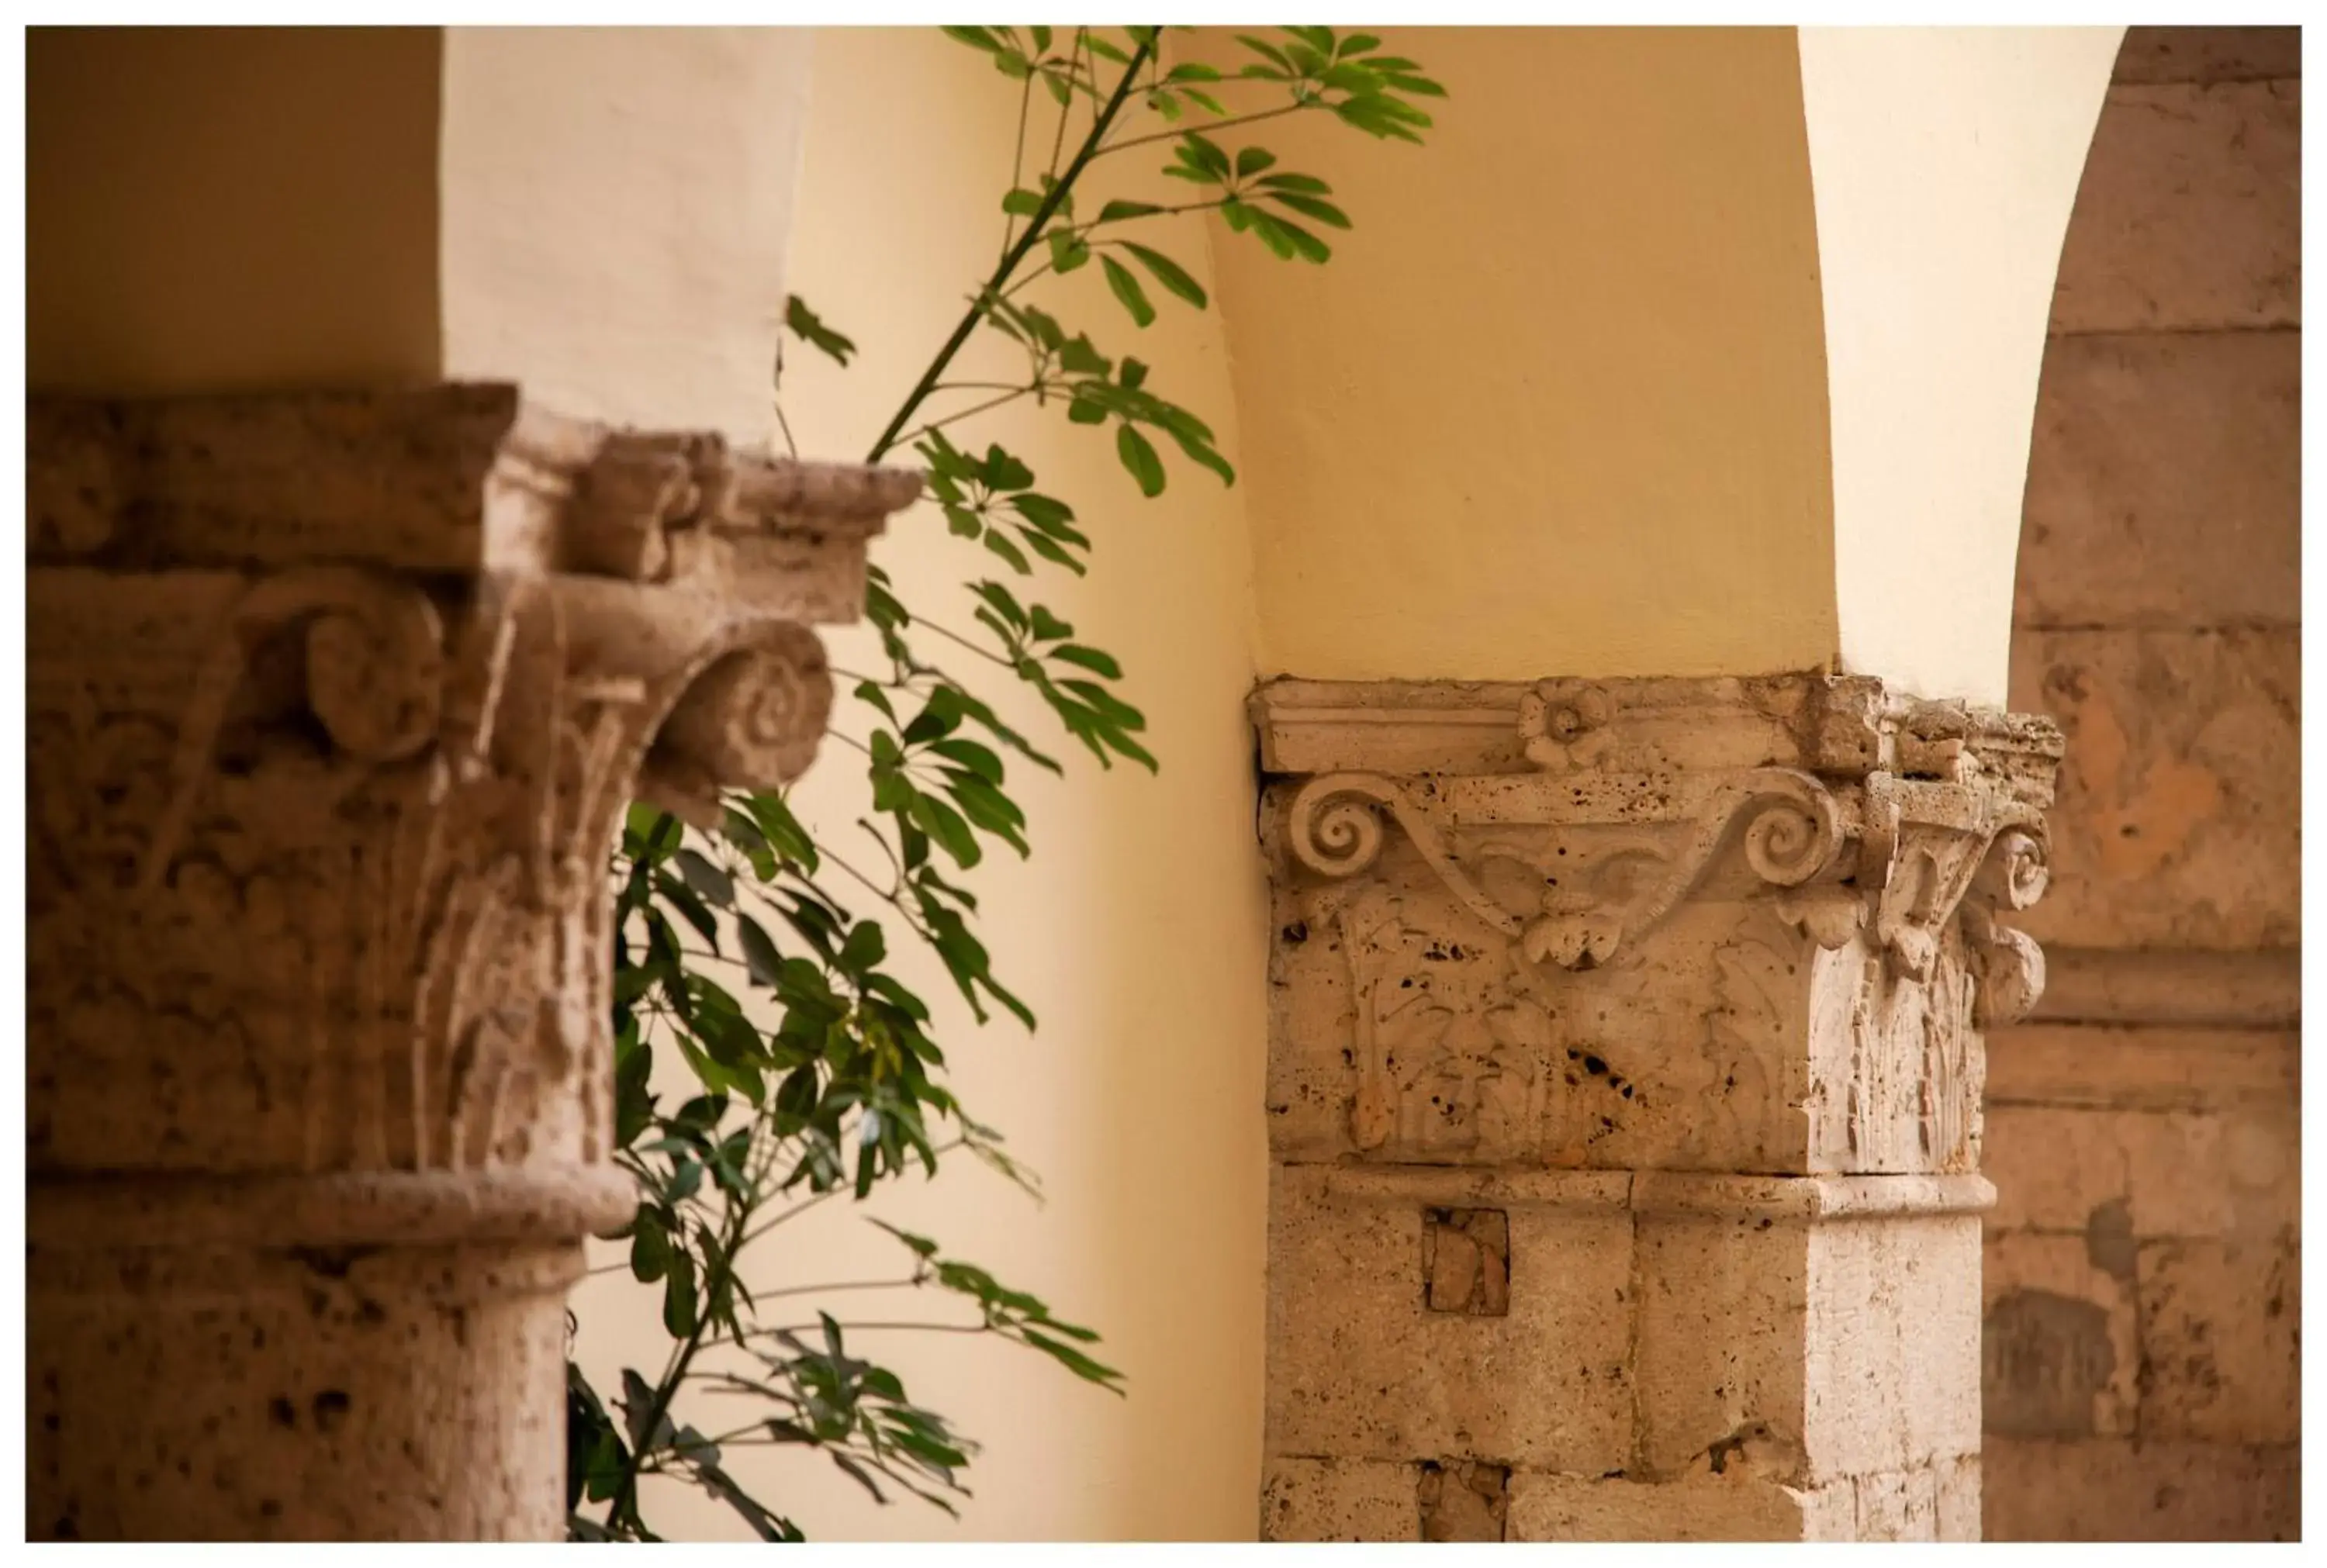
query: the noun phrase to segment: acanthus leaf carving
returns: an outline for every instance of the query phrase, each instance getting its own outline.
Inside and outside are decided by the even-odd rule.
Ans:
[[[611,1115],[606,861],[624,806],[643,789],[700,821],[723,788],[772,788],[798,775],[816,751],[832,694],[820,641],[799,620],[853,613],[865,538],[918,488],[914,476],[771,462],[706,434],[608,432],[458,388],[444,400],[456,434],[428,434],[429,397],[320,398],[313,417],[243,402],[79,421],[52,408],[34,419],[114,441],[207,443],[132,469],[101,495],[100,558],[34,566],[33,730],[55,739],[34,757],[33,910],[48,964],[35,985],[34,1162],[66,1158],[68,1126],[102,1113],[104,1054],[58,1052],[78,1020],[158,1006],[198,985],[218,1031],[233,1016],[248,1069],[196,1097],[226,1107],[198,1125],[136,1134],[164,1164],[220,1161],[284,1171],[471,1169],[509,1162],[600,1161]],[[366,534],[339,491],[324,559],[298,559],[324,536],[296,514],[280,477],[304,463],[379,474]],[[173,496],[154,476],[187,471],[207,487],[199,498]],[[82,444],[64,453],[73,472],[103,463]],[[254,499],[240,511],[229,500],[248,468]],[[261,904],[283,911],[264,935],[255,926]]]

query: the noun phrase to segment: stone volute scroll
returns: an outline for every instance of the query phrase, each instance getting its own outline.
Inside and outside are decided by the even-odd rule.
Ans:
[[[2011,919],[2042,895],[2058,733],[2047,721],[1901,696],[1874,679],[1811,674],[1758,678],[1558,680],[1525,684],[1270,682],[1254,695],[1273,895],[1268,1119],[1274,1161],[1266,1532],[1284,1538],[1433,1536],[1429,1480],[1461,1469],[1501,1477],[1497,1528],[1518,1539],[1809,1537],[1977,1534],[1979,1151],[1985,1029],[2024,1015],[2043,987],[2042,954]],[[1428,1276],[1455,1233],[1497,1238],[1495,1313],[1433,1311],[1477,1289]],[[1837,1431],[1873,1403],[1912,1405],[1919,1426],[1863,1441]],[[1919,1499],[1906,1523],[1859,1523],[1900,1488]]]
[[[701,823],[725,790],[786,784],[814,757],[833,694],[815,623],[851,620],[862,603],[866,543],[919,490],[912,473],[771,461],[703,434],[611,431],[534,408],[506,385],[452,385],[404,392],[118,402],[33,400],[29,415],[29,1530],[37,1538],[556,1538],[563,1535],[564,1291],[580,1273],[582,1238],[628,1216],[630,1186],[612,1162],[609,854],[628,802],[642,796]]]

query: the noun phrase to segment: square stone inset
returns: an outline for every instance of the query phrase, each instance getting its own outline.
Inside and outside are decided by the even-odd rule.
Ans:
[[[1424,1462],[1416,1489],[1423,1540],[1430,1542],[1500,1542],[1505,1539],[1509,1468],[1488,1463],[1450,1461],[1445,1464]]]
[[[1509,1301],[1509,1232],[1508,1214],[1493,1209],[1431,1209],[1425,1211],[1423,1237],[1423,1268],[1427,1305],[1432,1311],[1500,1317],[1508,1314]]]
[[[1337,1190],[1335,1167],[1288,1166],[1274,1172],[1270,1247],[1266,1446],[1272,1455],[1410,1462],[1447,1457],[1597,1475],[1630,1463],[1633,1403],[1631,1369],[1632,1273],[1631,1215],[1613,1204],[1590,1208],[1512,1202],[1447,1190],[1447,1172],[1368,1171],[1374,1190]],[[1508,1307],[1501,1315],[1434,1310],[1417,1268],[1424,1256],[1425,1216],[1431,1209],[1502,1213],[1508,1225]],[[1441,1227],[1441,1253],[1456,1233]]]

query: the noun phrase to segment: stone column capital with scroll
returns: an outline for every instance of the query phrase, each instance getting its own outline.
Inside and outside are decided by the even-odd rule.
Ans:
[[[1273,1534],[1431,1533],[1414,1497],[1453,1498],[1512,1538],[1584,1538],[1625,1528],[1795,1536],[1886,1532],[1855,1521],[1885,1487],[1922,1498],[1920,1522],[1889,1533],[1977,1534],[1978,1161],[1984,1028],[2023,1015],[2043,986],[2042,953],[2009,920],[2041,895],[2059,733],[2047,721],[1899,696],[1874,679],[1810,675],[1754,678],[1559,680],[1526,684],[1271,682],[1254,695],[1274,895],[1268,1115],[1274,1159],[1268,1507]],[[1926,1305],[1956,1324],[1935,1352],[1909,1355],[1900,1325],[1841,1313],[1835,1259],[1915,1232],[1928,1254],[1909,1272],[1949,1277]],[[1827,1340],[1863,1351],[1872,1333],[1900,1351],[1850,1398],[1911,1403],[1929,1431],[1856,1443],[1838,1436]],[[1384,1466],[1426,1467],[1394,1506],[1350,1477]],[[1778,1492],[1746,1499],[1723,1445],[1735,1440]],[[1504,1333],[1575,1349],[1522,1369]],[[1467,1272],[1460,1287],[1422,1276],[1453,1255]],[[1941,1495],[1967,1463],[1972,1502]]]
[[[580,1272],[582,1237],[628,1218],[631,1183],[612,1162],[611,849],[633,798],[715,822],[722,789],[776,788],[816,753],[833,694],[815,623],[852,620],[863,601],[867,542],[919,490],[912,473],[771,461],[704,434],[618,431],[562,418],[488,384],[138,402],[33,399],[28,418],[30,1526],[35,1536],[556,1537],[563,1534],[564,1289]]]

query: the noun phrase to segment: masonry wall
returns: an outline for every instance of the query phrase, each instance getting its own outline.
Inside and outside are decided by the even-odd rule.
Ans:
[[[1989,1539],[2294,1539],[2299,1530],[2299,47],[2295,29],[2135,29],[2121,51],[2066,241],[2039,400],[2017,581],[2012,706],[2056,716],[2070,740],[2052,827],[2052,890],[2027,923],[2047,947],[2051,987],[2035,1022],[1991,1041],[1986,1166],[2000,1192],[1986,1246],[1986,1532]]]

